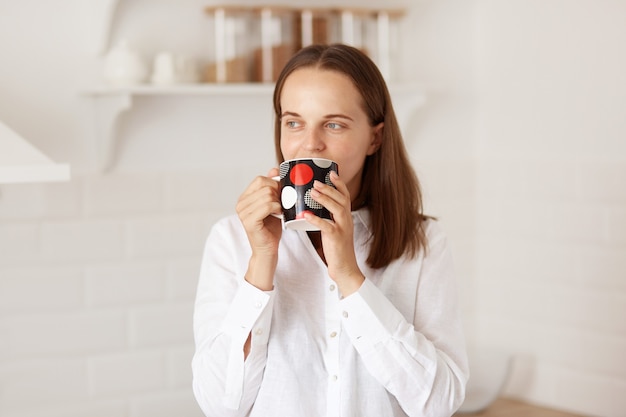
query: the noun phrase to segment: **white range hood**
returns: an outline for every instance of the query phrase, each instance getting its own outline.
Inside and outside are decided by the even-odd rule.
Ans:
[[[57,164],[3,123],[0,120],[0,184],[38,182],[61,181],[66,181],[70,179],[70,168],[68,164]]]

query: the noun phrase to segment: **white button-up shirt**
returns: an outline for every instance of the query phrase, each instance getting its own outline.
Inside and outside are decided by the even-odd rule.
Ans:
[[[304,231],[284,230],[279,249],[279,259],[272,291],[264,292],[243,280],[251,253],[245,231],[236,216],[227,217],[213,226],[205,247],[194,314],[194,327],[196,350],[192,364],[194,378],[193,387],[196,398],[206,416],[322,417],[450,416],[460,405],[464,397],[468,371],[452,258],[446,238],[434,220],[427,221],[428,250],[416,258],[402,258],[381,269],[367,267],[369,211],[362,209],[353,213],[355,247],[358,263],[366,279],[358,291],[344,298],[327,272],[326,268]],[[252,334],[250,353],[244,362],[243,345]]]

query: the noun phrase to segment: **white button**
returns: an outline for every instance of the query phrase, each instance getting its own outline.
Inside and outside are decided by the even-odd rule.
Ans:
[[[344,318],[347,318],[348,317],[348,313],[347,311],[343,311],[342,315],[343,315]]]
[[[334,382],[338,380],[338,376],[336,375],[332,375],[331,378],[332,381]]]
[[[258,328],[257,330],[256,328],[255,334],[257,335],[261,335],[263,332],[264,331],[260,328]]]
[[[260,308],[262,307],[262,303],[259,301],[255,303],[254,306],[256,308]]]
[[[337,287],[333,284],[331,284],[329,288],[330,291],[334,291],[336,288]]]
[[[337,332],[334,331],[330,333],[330,337],[333,338],[337,336]]]

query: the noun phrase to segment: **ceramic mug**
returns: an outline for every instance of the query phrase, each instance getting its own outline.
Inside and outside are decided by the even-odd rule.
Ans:
[[[310,213],[327,220],[332,220],[332,216],[328,210],[312,198],[310,194],[315,180],[334,186],[330,180],[330,171],[338,172],[337,162],[321,158],[300,158],[285,161],[280,164],[280,194],[283,217],[283,227],[288,229],[312,231],[320,229],[305,220],[304,213]]]
[[[154,84],[175,84],[178,80],[178,73],[175,58],[173,54],[166,52],[161,52],[154,57],[153,70],[151,78],[151,82]]]

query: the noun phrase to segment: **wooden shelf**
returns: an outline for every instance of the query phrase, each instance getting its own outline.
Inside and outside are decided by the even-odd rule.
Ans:
[[[490,407],[483,411],[471,414],[457,413],[453,416],[459,417],[464,416],[489,417],[583,417],[580,415],[531,404],[510,398],[498,398]]]

